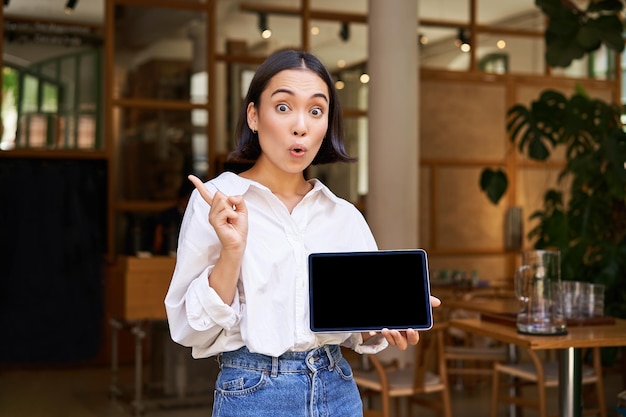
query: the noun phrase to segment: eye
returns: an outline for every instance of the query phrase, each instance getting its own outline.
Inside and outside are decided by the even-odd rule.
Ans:
[[[285,104],[278,104],[276,107],[277,111],[283,113],[289,111],[289,107]]]
[[[312,109],[311,110],[311,114],[315,116],[322,116],[324,112],[323,111],[321,108],[317,107],[316,107]]]

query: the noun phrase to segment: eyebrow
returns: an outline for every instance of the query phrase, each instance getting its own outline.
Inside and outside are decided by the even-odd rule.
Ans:
[[[281,88],[274,90],[271,95],[272,96],[273,96],[279,93],[285,93],[293,96],[294,94],[292,90]],[[316,93],[312,95],[312,98],[322,98],[328,103],[329,101],[327,96],[323,93]]]

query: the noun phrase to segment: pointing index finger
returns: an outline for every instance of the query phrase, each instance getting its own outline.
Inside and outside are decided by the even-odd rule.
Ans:
[[[197,177],[193,175],[189,175],[188,178],[194,185],[196,189],[197,189],[204,200],[210,205],[212,205],[214,195],[210,193],[206,187],[205,187],[203,182]]]

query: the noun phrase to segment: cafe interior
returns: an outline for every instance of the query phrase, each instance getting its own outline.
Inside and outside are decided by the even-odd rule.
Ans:
[[[545,283],[574,281],[575,304],[562,290],[545,293],[535,281],[561,262],[558,249],[537,246],[537,215],[544,209],[546,191],[555,189],[570,199],[573,180],[560,174],[568,164],[568,152],[558,147],[540,162],[517,150],[506,122],[509,110],[519,104],[529,106],[546,90],[559,92],[567,98],[582,90],[591,98],[624,106],[622,55],[604,45],[561,66],[547,64],[545,34],[550,20],[534,0],[345,0],[5,0],[1,10],[2,116],[0,147],[0,326],[0,415],[10,417],[60,416],[107,417],[142,415],[185,417],[209,415],[217,366],[214,358],[197,359],[169,338],[163,301],[176,260],[176,228],[155,233],[160,213],[176,205],[177,194],[190,172],[207,180],[227,170],[240,172],[250,161],[229,160],[238,111],[255,68],[272,52],[287,47],[307,50],[318,56],[334,76],[343,109],[348,154],[358,157],[358,163],[310,167],[306,176],[320,178],[339,196],[355,204],[364,214],[381,249],[423,248],[428,254],[429,291],[444,302],[434,310],[434,328],[421,333],[420,343],[403,352],[392,347],[374,356],[345,351],[362,395],[366,416],[540,416],[626,416],[626,317],[609,308],[612,287],[596,282],[595,309],[593,283],[569,278],[558,268]],[[506,171],[507,189],[494,203],[480,187],[485,168]],[[534,314],[530,306],[535,302],[553,305],[546,330],[526,326],[520,317]],[[580,8],[589,2],[571,1]]]

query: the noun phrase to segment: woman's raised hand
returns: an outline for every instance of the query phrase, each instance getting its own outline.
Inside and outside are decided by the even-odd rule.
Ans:
[[[248,231],[248,215],[243,196],[227,196],[216,188],[215,193],[211,193],[200,179],[193,175],[189,175],[188,178],[199,192],[202,197],[210,206],[208,220],[215,230],[222,244],[225,249],[244,249]]]

